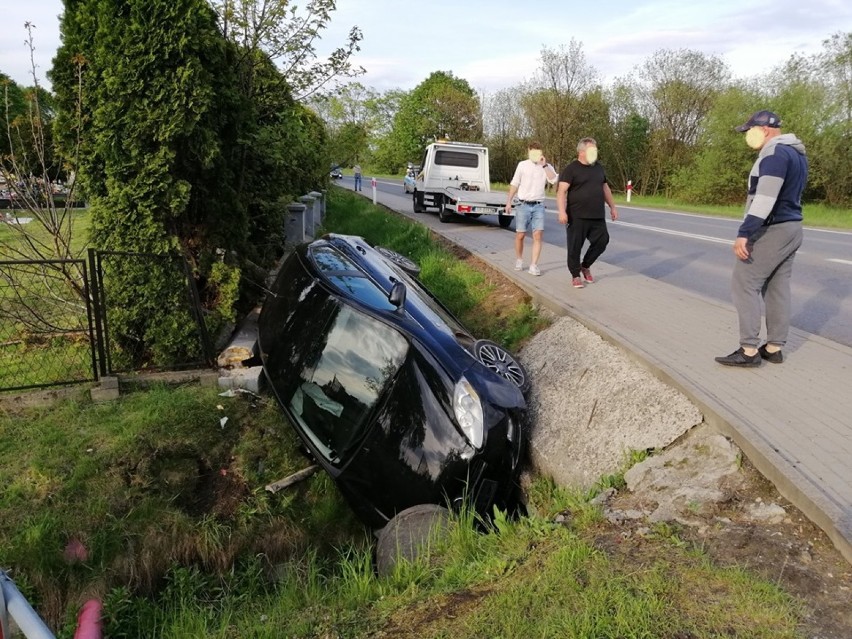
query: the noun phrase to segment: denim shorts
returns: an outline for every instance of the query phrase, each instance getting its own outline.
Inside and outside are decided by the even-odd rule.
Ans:
[[[532,231],[543,231],[544,227],[545,207],[543,202],[537,204],[519,203],[515,209],[515,226],[516,232],[525,233],[529,229]]]

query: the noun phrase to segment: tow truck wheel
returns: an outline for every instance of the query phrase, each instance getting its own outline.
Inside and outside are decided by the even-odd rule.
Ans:
[[[500,227],[505,229],[509,227],[513,218],[511,216],[499,214],[498,217],[498,222]]]
[[[439,210],[439,218],[441,222],[446,223],[450,222],[454,216],[454,212],[450,209],[443,206]]]
[[[418,193],[416,189],[413,193],[413,211],[416,213],[421,213],[425,212],[426,208],[424,202],[423,193]]]

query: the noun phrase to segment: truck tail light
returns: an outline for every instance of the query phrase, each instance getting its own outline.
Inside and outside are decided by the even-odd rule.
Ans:
[[[459,213],[467,213],[471,212],[472,208],[471,206],[467,205],[459,205],[457,208]]]

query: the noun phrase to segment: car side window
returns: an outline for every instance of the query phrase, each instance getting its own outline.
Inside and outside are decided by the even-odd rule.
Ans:
[[[337,465],[345,463],[369,425],[369,416],[386,388],[404,362],[409,349],[409,342],[400,332],[348,306],[341,305],[335,317],[321,329],[322,351],[307,361],[300,374],[299,382],[290,400],[290,409],[313,444],[328,461]]]

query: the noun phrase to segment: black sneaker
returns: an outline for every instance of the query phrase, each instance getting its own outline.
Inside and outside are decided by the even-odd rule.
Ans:
[[[746,355],[742,347],[736,351],[727,356],[716,357],[715,361],[723,365],[729,366],[746,367],[756,367],[761,365],[761,357],[759,353],[752,356]]]
[[[768,352],[765,345],[761,345],[758,350],[760,357],[765,360],[771,363],[778,364],[783,363],[783,355],[781,350],[777,351],[773,353]]]

